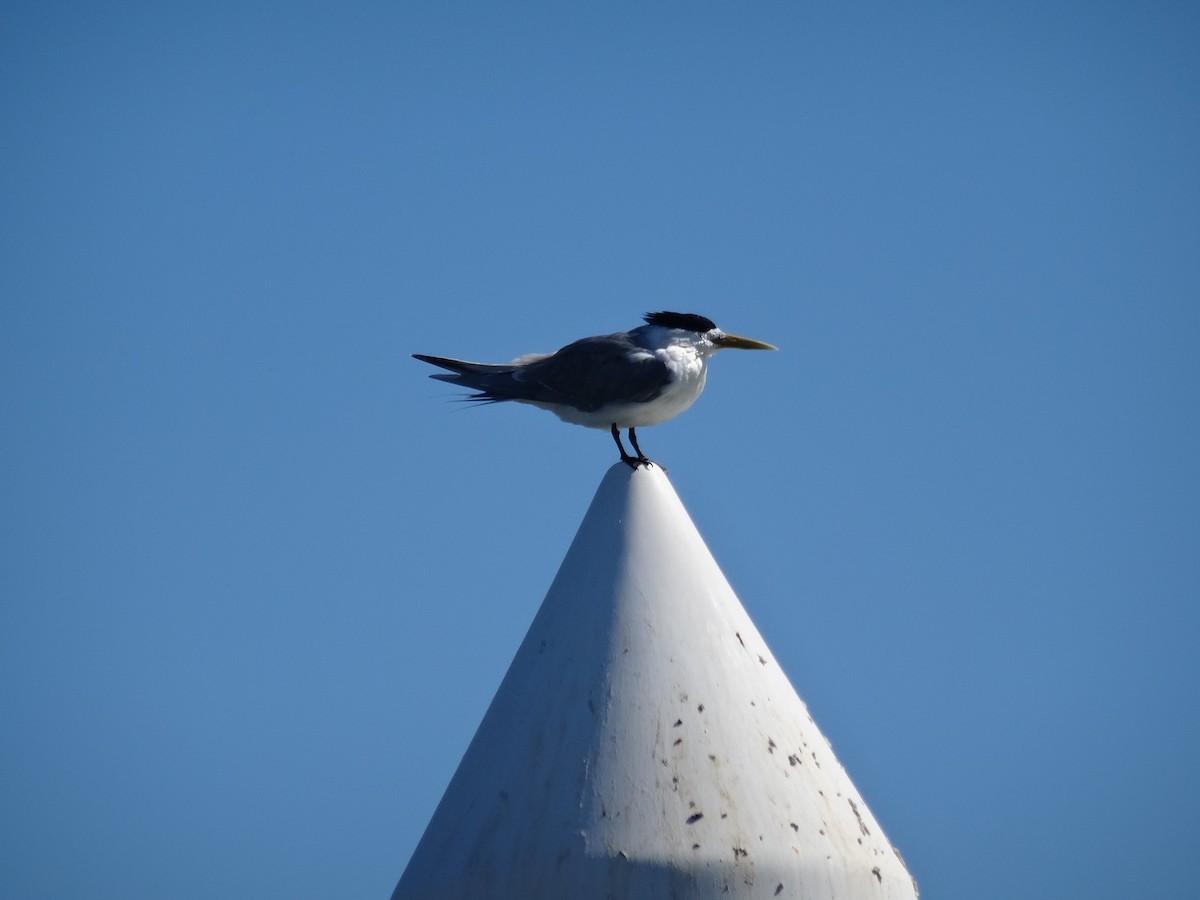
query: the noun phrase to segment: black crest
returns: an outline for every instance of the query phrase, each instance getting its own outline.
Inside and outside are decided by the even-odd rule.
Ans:
[[[702,333],[716,328],[715,323],[707,318],[699,315],[665,311],[646,314],[643,318],[648,325],[687,330]]]

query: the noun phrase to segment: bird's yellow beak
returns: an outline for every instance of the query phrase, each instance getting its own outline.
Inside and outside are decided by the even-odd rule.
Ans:
[[[724,348],[754,350],[777,350],[778,348],[770,344],[753,339],[730,334],[725,334],[713,341],[720,347]]]

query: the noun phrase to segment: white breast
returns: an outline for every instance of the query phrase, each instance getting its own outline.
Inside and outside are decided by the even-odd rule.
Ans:
[[[651,401],[643,403],[609,404],[593,412],[584,412],[572,408],[548,405],[544,406],[566,422],[590,427],[608,429],[614,424],[621,428],[651,426],[670,419],[688,409],[699,396],[705,385],[707,359],[693,347],[675,344],[653,351],[653,355],[666,365],[672,376],[672,381],[658,397]]]

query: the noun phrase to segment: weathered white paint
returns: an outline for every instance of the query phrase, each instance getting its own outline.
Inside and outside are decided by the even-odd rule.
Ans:
[[[393,895],[393,900],[610,900],[769,898],[912,900],[915,884],[835,757],[716,564],[660,467],[635,470],[616,463],[605,477],[540,609]]]

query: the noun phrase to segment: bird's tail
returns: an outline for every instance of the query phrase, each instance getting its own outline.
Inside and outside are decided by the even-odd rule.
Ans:
[[[465,399],[484,402],[497,402],[514,398],[511,386],[513,383],[512,374],[518,366],[511,364],[486,364],[421,354],[413,354],[414,358],[448,370],[446,373],[436,373],[430,376],[433,379],[450,383],[480,392]]]

